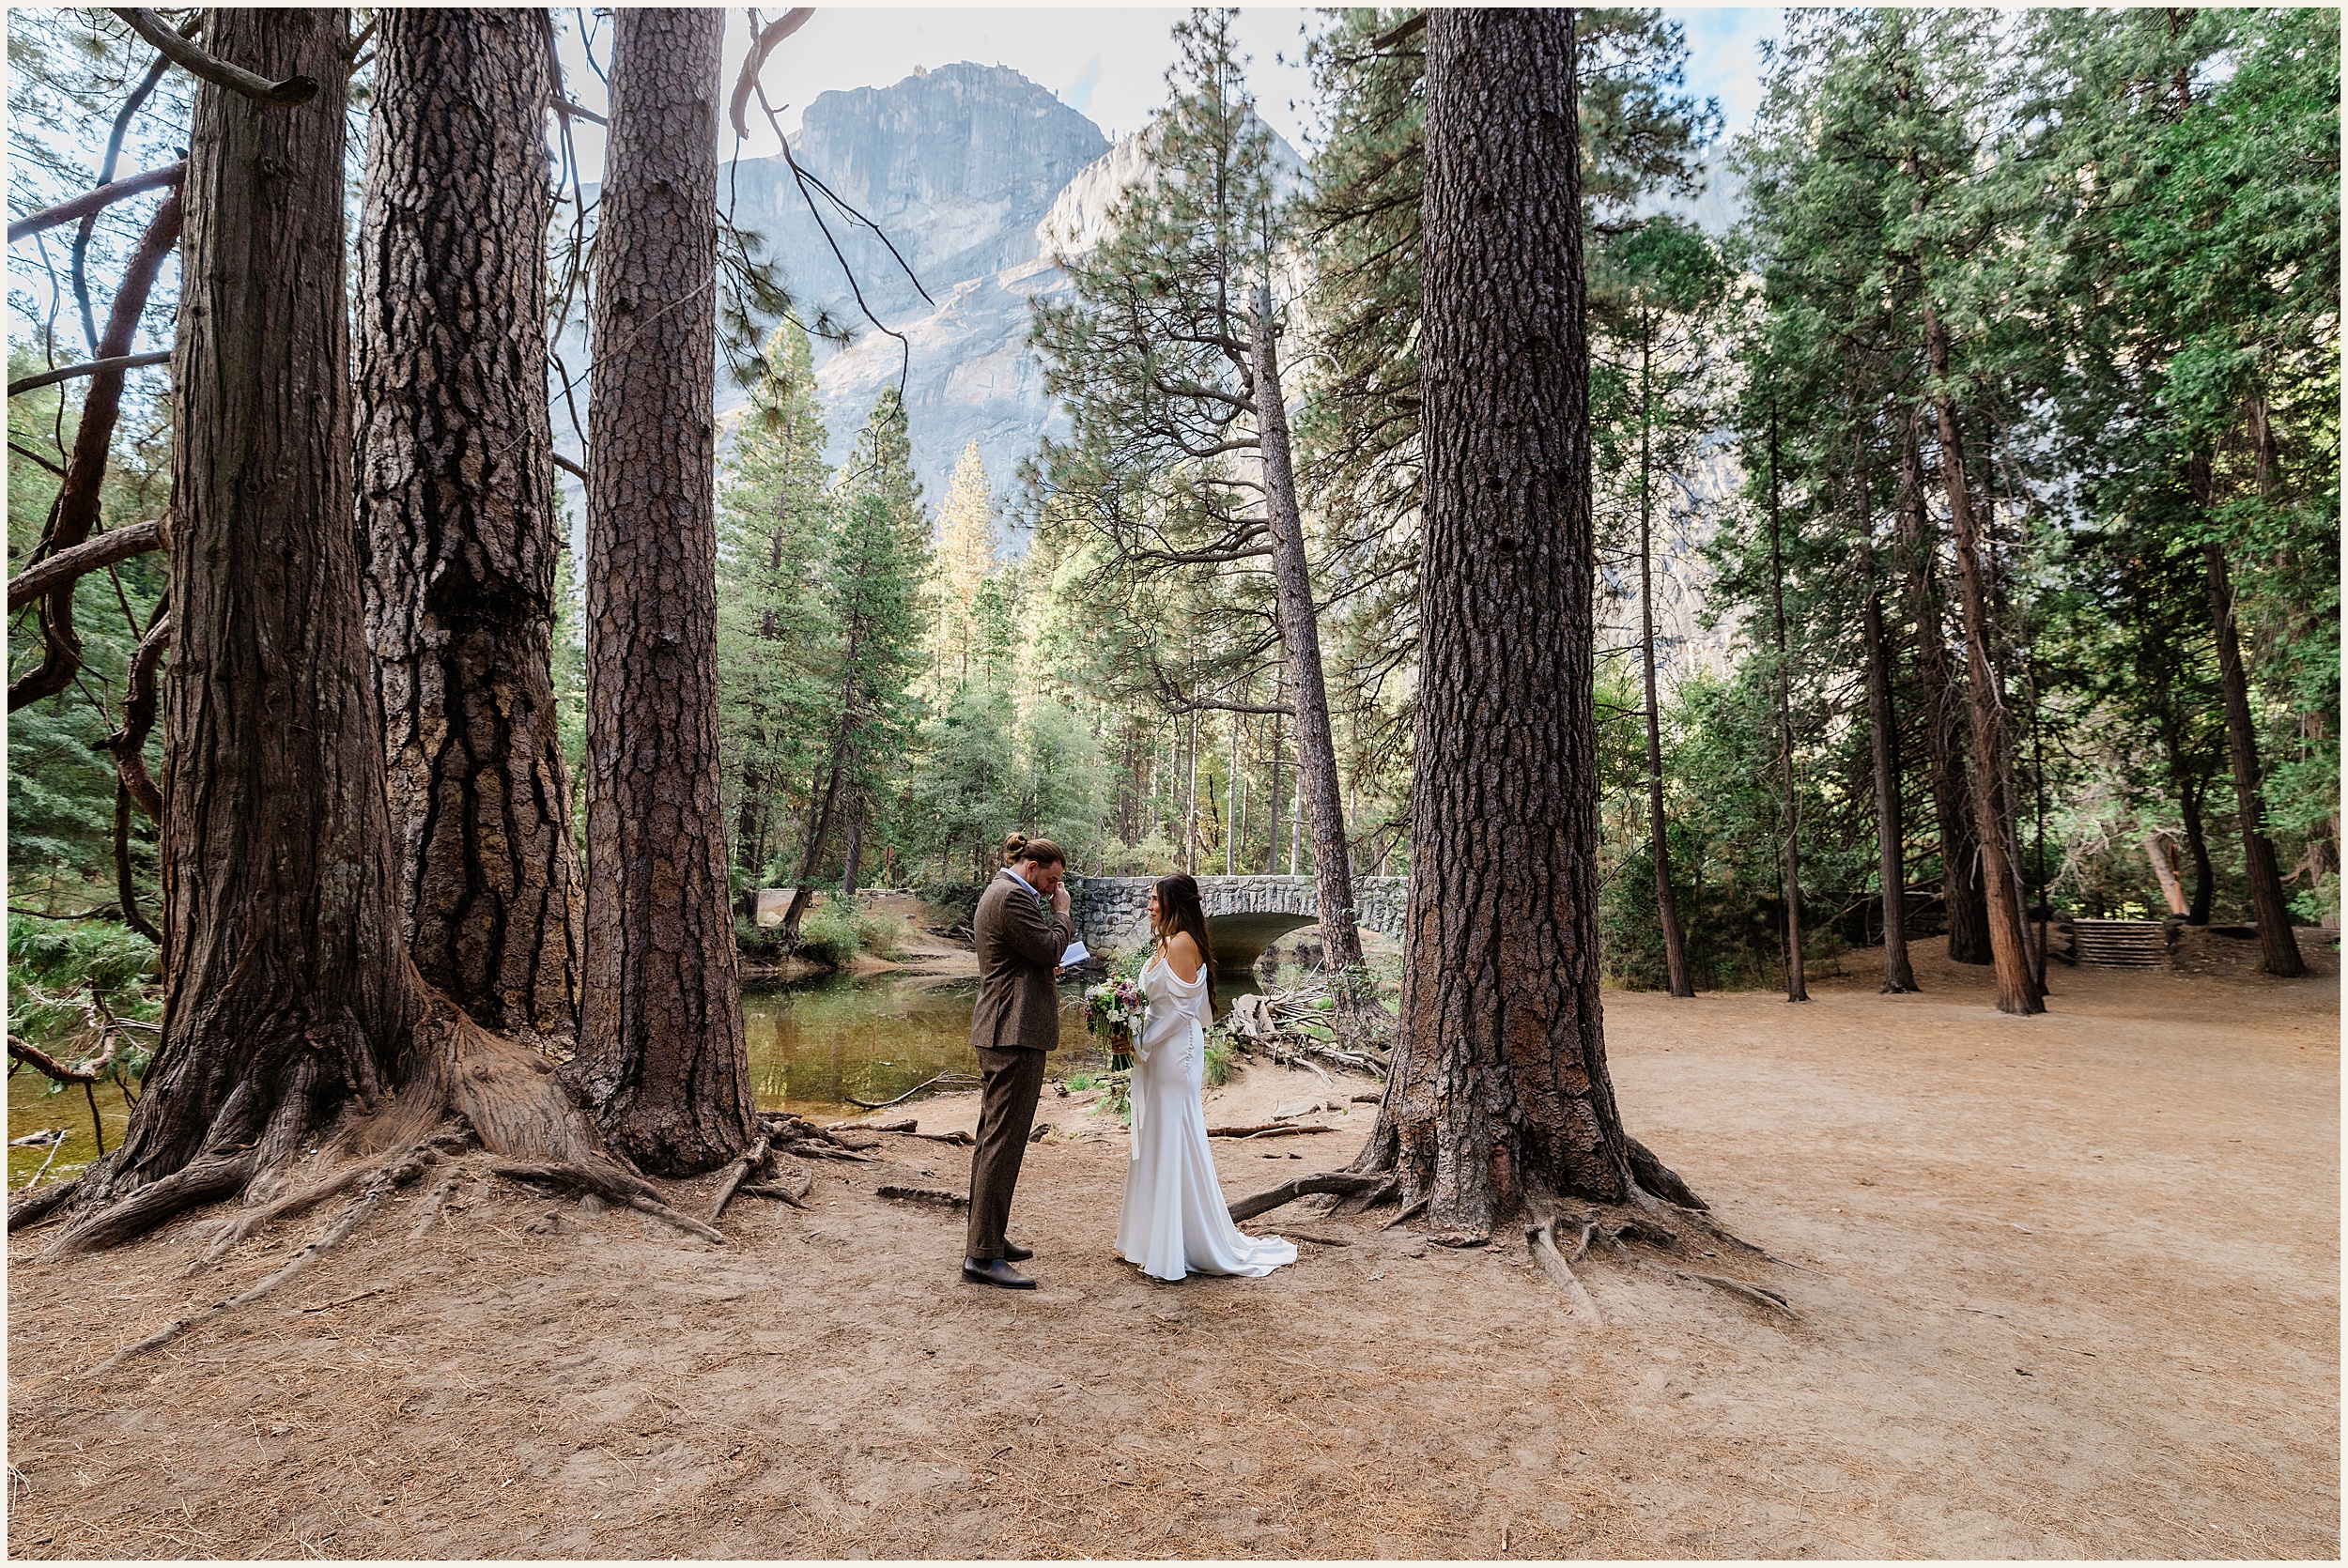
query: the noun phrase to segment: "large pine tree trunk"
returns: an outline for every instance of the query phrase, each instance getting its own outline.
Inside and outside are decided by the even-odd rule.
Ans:
[[[1769,514],[1773,618],[1777,659],[1776,699],[1783,800],[1784,848],[1782,865],[1784,909],[1784,980],[1789,1003],[1808,1002],[1800,906],[1800,813],[1793,754],[1793,729],[1790,705],[1790,653],[1784,607],[1777,416],[1773,406],[1770,416]]]
[[[2292,978],[2307,972],[2282,890],[2277,856],[2266,832],[2262,773],[2234,614],[2234,596],[2223,553],[2217,545],[2204,546],[2204,567],[2216,633],[2229,746],[2246,868],[2264,968],[2272,975]]]
[[[1416,734],[1408,955],[1392,1074],[1361,1168],[1394,1163],[1404,1202],[1427,1198],[1430,1237],[1455,1244],[1485,1239],[1501,1222],[1568,1195],[1618,1202],[1638,1191],[1606,1065],[1599,988],[1597,799],[1592,631],[1593,536],[1574,75],[1575,14],[1564,9],[1434,9],[1427,25],[1424,345],[1426,483],[1421,592],[1423,653]]]
[[[2000,685],[1992,653],[1992,627],[1981,538],[1966,471],[1956,405],[1946,390],[1950,354],[1947,331],[1930,305],[1923,312],[1928,355],[1933,374],[1943,389],[1935,396],[1945,488],[1951,508],[1953,546],[1958,568],[1967,647],[1972,796],[2000,1011],[2024,1015],[2044,1012],[2044,992],[2032,966],[2024,924],[2023,899],[2010,792],[2009,742]]]
[[[216,9],[207,14],[207,50],[273,81],[306,73],[322,85],[311,103],[270,111],[209,83],[197,90],[185,186],[185,250],[175,359],[174,565],[169,587],[176,649],[165,677],[162,871],[166,947],[163,1038],[121,1148],[92,1184],[96,1197],[137,1189],[153,1216],[239,1189],[255,1170],[286,1156],[325,1106],[352,1090],[370,1096],[419,1009],[399,929],[378,727],[366,673],[356,531],[351,525],[350,406],[344,297],[344,11]]]
[[[723,11],[626,8],[615,13],[610,134],[597,247],[587,496],[588,884],[580,1049],[569,1070],[584,1086],[613,1145],[650,1172],[690,1175],[733,1159],[751,1140],[752,1112],[736,955],[728,907],[715,671],[714,384],[718,85]]]
[[[116,1243],[282,1165],[346,1099],[377,1116],[376,1147],[425,1131],[449,1110],[464,1115],[486,1145],[526,1158],[577,1159],[591,1150],[583,1122],[524,1053],[487,1036],[425,985],[406,951],[385,785],[382,723],[369,673],[352,485],[344,203],[347,14],[341,10],[216,8],[207,14],[207,51],[271,81],[307,74],[321,89],[306,105],[267,109],[209,83],[196,92],[186,180],[185,248],[174,362],[174,547],[169,599],[176,646],[165,685],[163,1036],[122,1145],[83,1180],[81,1217],[58,1249]]]
[[[533,11],[453,8],[382,12],[362,225],[357,319],[360,528],[365,551],[367,632],[386,728],[384,747],[402,916],[411,952],[423,976],[486,1026],[567,1039],[576,1034],[582,894],[550,670],[559,530],[544,361],[548,166],[541,151],[552,86],[542,16]]]
[[[1664,942],[1669,994],[1683,998],[1695,995],[1672,881],[1664,801],[1655,638],[1652,567],[1652,458],[1648,417],[1652,346],[1650,330],[1641,339],[1640,571],[1642,624],[1641,644],[1645,708],[1645,714],[1651,855],[1660,926]]]
[[[1916,654],[1936,827],[1940,843],[1941,883],[1949,956],[1954,961],[1986,964],[1990,960],[1985,902],[1979,870],[1970,790],[1966,776],[1964,700],[1942,631],[1940,598],[1933,578],[1938,545],[1925,510],[1922,456],[1914,423],[1909,423],[1902,438],[1899,530],[1907,569],[1910,611],[1916,626]]]
[[[1305,540],[1294,485],[1290,437],[1274,337],[1269,289],[1259,287],[1255,302],[1252,348],[1254,393],[1259,427],[1277,603],[1297,729],[1300,774],[1312,834],[1317,903],[1325,965],[1336,977],[1340,1033],[1354,1040],[1375,1025],[1374,1006],[1363,982],[1363,957],[1356,920],[1350,851]]]

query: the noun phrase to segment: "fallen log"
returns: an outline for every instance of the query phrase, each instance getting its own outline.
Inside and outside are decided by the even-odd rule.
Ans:
[[[1331,1132],[1337,1130],[1323,1125],[1274,1122],[1271,1123],[1208,1129],[1208,1136],[1246,1139]]]
[[[940,1189],[920,1188],[888,1184],[877,1188],[877,1195],[886,1198],[921,1203],[964,1210],[969,1207],[969,1198],[965,1195]]]
[[[1228,1205],[1228,1214],[1234,1222],[1244,1222],[1311,1193],[1356,1194],[1376,1189],[1389,1179],[1383,1176],[1326,1173],[1298,1177],[1278,1186]]]

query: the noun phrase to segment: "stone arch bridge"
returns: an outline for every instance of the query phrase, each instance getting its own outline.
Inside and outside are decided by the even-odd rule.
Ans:
[[[1264,948],[1283,934],[1319,923],[1317,886],[1311,877],[1255,875],[1197,878],[1219,970],[1233,976],[1250,970]],[[1067,879],[1078,935],[1088,947],[1100,952],[1130,951],[1150,942],[1147,901],[1154,878],[1071,877]],[[1355,878],[1356,924],[1399,941],[1407,913],[1408,884],[1406,878]]]

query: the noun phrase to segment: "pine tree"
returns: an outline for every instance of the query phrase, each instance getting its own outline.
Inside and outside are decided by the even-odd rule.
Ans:
[[[936,623],[936,652],[942,685],[949,688],[970,679],[974,639],[972,612],[981,586],[996,568],[997,543],[990,483],[975,438],[965,447],[951,478],[948,498],[940,513],[939,576]]]

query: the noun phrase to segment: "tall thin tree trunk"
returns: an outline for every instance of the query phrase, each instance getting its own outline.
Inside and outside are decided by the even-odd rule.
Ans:
[[[383,741],[403,923],[423,976],[487,1027],[568,1039],[576,1033],[583,894],[550,673],[558,516],[544,367],[548,163],[540,153],[553,87],[543,20],[535,11],[455,8],[383,11],[367,155],[357,298],[359,499],[369,644],[386,728]]]
[[[1943,635],[1939,594],[1933,580],[1938,544],[1925,512],[1922,458],[1912,410],[1902,436],[1899,531],[1907,566],[1910,610],[1916,625],[1916,653],[1936,826],[1940,842],[1941,882],[1949,956],[1954,962],[1990,962],[1985,903],[1979,870],[1965,757],[1963,698]]]
[[[1329,711],[1305,545],[1295,489],[1290,433],[1279,370],[1269,286],[1258,286],[1251,341],[1254,397],[1260,438],[1276,594],[1297,721],[1300,778],[1309,804],[1317,905],[1325,969],[1340,978],[1335,986],[1338,1032],[1350,1043],[1376,1029],[1379,1010],[1368,990],[1355,912],[1353,879],[1341,785]]]
[[[1241,724],[1240,715],[1235,709],[1230,713],[1228,760],[1227,781],[1225,876],[1236,875],[1241,823],[1239,812],[1240,738]]]
[[[2245,861],[2264,969],[2280,977],[2295,977],[2307,972],[2282,890],[2277,857],[2265,829],[2263,778],[2234,613],[2234,596],[2222,549],[2215,544],[2204,546],[2204,566],[2217,639],[2228,739]]]
[[[1652,571],[1652,462],[1650,430],[1652,319],[1644,324],[1641,338],[1640,550],[1642,629],[1641,643],[1645,694],[1650,843],[1659,917],[1665,946],[1668,991],[1676,998],[1695,995],[1672,881],[1664,800],[1655,637]]]
[[[2186,911],[2187,925],[2208,926],[2214,900],[2215,869],[2208,844],[2203,807],[2207,783],[2198,776],[2181,780],[2180,796],[2187,850],[2194,868],[2195,883]]]
[[[1865,586],[1862,617],[1867,663],[1871,758],[1875,793],[1885,956],[1884,994],[1919,992],[1908,953],[1905,925],[1906,897],[1901,778],[1891,653],[1884,620],[1881,587],[1865,512],[1861,479],[1861,567]]]
[[[2000,1011],[2028,1016],[2045,1011],[2043,987],[2037,982],[2028,949],[2010,790],[2010,745],[2001,693],[1993,656],[1993,637],[1980,533],[1969,488],[1956,403],[1948,390],[1949,335],[1936,310],[1928,302],[1923,309],[1927,353],[1933,376],[1940,387],[1935,395],[1944,483],[1951,509],[1953,545],[1958,569],[1966,628],[1972,795]]]
[[[734,902],[734,914],[741,919],[755,919],[761,869],[765,858],[760,806],[762,773],[755,761],[747,757],[742,765],[738,811],[733,847],[736,869],[744,884]]]
[[[1279,868],[1283,799],[1281,790],[1282,729],[1279,716],[1276,713],[1271,719],[1271,739],[1266,803],[1269,824],[1266,875],[1277,874]],[[1284,668],[1275,687],[1275,704],[1283,702],[1287,695],[1286,673]]]
[[[842,895],[843,899],[853,899],[857,892],[862,854],[867,797],[859,790],[851,800],[843,854]]]
[[[642,1167],[665,1174],[696,1174],[734,1157],[749,1142],[752,1114],[721,808],[715,645],[714,413],[718,72],[725,15],[713,9],[621,9],[613,18],[610,132],[597,245],[588,487],[588,912],[580,1050],[568,1069],[587,1088],[607,1138]]]
[[[1598,985],[1598,789],[1592,683],[1594,555],[1574,79],[1575,12],[1561,9],[1438,8],[1428,18],[1423,338],[1426,470],[1421,610],[1423,646],[1413,798],[1413,869],[1402,1009],[1388,1087],[1359,1168],[1394,1165],[1404,1202],[1427,1199],[1430,1239],[1455,1244],[1485,1239],[1505,1221],[1568,1197],[1619,1202],[1639,1192],[1606,1062]]]
[[[1808,1002],[1800,913],[1799,799],[1793,763],[1793,734],[1790,706],[1790,653],[1784,611],[1777,413],[1771,405],[1769,438],[1769,517],[1773,609],[1777,660],[1777,714],[1784,791],[1783,814],[1784,843],[1782,864],[1784,903],[1784,977],[1788,1003]]]
[[[1185,871],[1196,875],[1199,844],[1197,751],[1198,711],[1193,708],[1189,715],[1185,746],[1186,784],[1183,816],[1184,827],[1183,834],[1182,867]]]

